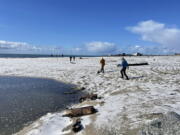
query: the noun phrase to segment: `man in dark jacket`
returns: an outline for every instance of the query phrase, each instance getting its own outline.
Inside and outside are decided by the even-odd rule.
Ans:
[[[123,58],[122,59],[122,63],[121,64],[122,68],[120,72],[121,72],[121,77],[124,78],[124,75],[128,81],[129,79],[126,73],[126,69],[128,68],[128,64],[126,60]]]

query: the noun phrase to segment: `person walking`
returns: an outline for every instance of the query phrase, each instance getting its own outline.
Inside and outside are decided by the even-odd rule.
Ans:
[[[101,67],[100,72],[104,73],[105,60],[102,56],[102,59],[100,61]]]
[[[69,57],[71,63],[72,60],[72,56]]]
[[[124,75],[128,81],[129,79],[126,73],[126,69],[129,67],[128,64],[128,62],[124,59],[126,58],[122,58],[122,60],[121,64],[122,68],[120,72],[121,72],[121,78],[124,78]]]
[[[76,57],[74,56],[73,56],[73,60],[74,62]]]

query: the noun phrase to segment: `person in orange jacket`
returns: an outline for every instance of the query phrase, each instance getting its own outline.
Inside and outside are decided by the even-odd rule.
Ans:
[[[105,60],[102,56],[102,59],[100,61],[101,67],[100,72],[104,73]]]

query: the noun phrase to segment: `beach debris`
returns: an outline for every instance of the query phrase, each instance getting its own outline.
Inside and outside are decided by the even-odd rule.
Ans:
[[[170,95],[176,95],[176,93],[170,93]]]
[[[84,88],[86,87],[79,87],[81,88],[75,87],[74,86],[73,90],[64,92],[63,94],[76,94],[81,91],[86,89]]]
[[[85,90],[86,88],[85,87],[81,87],[80,90]]]
[[[80,131],[84,128],[81,122],[81,119],[77,119],[76,121],[72,126],[72,130],[75,134],[76,133]]]
[[[150,65],[146,62],[142,63],[138,63],[128,64],[128,66],[137,66]],[[123,65],[119,64],[116,66],[119,67]]]
[[[146,65],[150,65],[146,62],[142,63],[140,63],[128,64],[128,66],[139,66]]]
[[[80,117],[81,116],[93,114],[97,112],[97,110],[92,106],[88,106],[86,107],[78,108],[74,108],[66,110],[66,114],[63,115],[63,117]]]
[[[77,94],[79,92],[76,90],[72,91],[69,91],[63,93],[65,94]]]
[[[88,99],[93,100],[97,100],[95,99],[101,98],[96,95],[98,94],[87,94],[89,95],[82,96],[79,100],[79,102],[82,102]]]

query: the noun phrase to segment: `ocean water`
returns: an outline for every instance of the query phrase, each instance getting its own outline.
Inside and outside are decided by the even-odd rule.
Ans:
[[[80,92],[79,92],[75,94],[64,94],[64,92],[68,92],[71,91],[72,93],[74,85],[70,85],[66,84],[53,80],[50,79],[36,78],[20,77],[4,76],[0,76],[0,135],[10,135],[20,130],[25,126],[31,123],[42,116],[48,113],[49,112],[55,112],[60,111],[64,109],[69,105],[77,102],[82,93]]]
[[[62,54],[55,55],[55,54],[48,55],[44,54],[0,54],[0,58],[34,58],[49,57],[62,57]],[[98,55],[63,55],[63,57],[75,56],[78,57],[98,57]]]
[[[0,54],[0,58],[33,58],[46,57],[51,57],[51,55],[47,55],[33,54]]]

